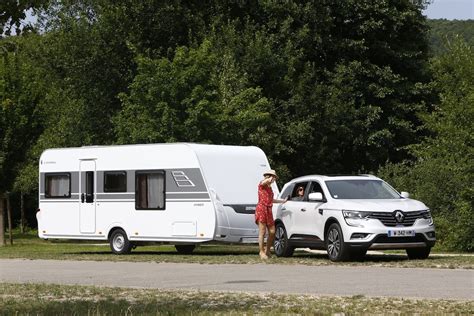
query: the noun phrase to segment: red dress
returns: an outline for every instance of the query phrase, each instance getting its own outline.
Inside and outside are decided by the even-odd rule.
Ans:
[[[260,184],[258,186],[258,203],[256,207],[255,216],[255,221],[258,226],[259,221],[260,222],[268,226],[273,226],[275,223],[273,217],[272,211],[273,199],[273,192],[271,187]]]

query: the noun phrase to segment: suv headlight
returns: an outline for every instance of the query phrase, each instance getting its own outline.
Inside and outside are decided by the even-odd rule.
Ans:
[[[434,224],[433,221],[430,210],[428,209],[422,214],[422,218],[428,220],[430,226]]]
[[[359,211],[343,210],[343,214],[344,218],[359,219],[366,219],[370,214],[370,212]]]
[[[347,210],[342,210],[342,213],[345,220],[348,225],[352,226],[363,227],[362,222],[363,221],[368,220],[368,216],[370,215],[370,212],[359,211]]]

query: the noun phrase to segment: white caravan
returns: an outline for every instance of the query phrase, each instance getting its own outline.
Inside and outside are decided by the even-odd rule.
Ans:
[[[257,186],[264,172],[270,168],[266,155],[257,147],[177,143],[171,144],[127,145],[119,146],[90,146],[78,148],[50,149],[42,153],[39,163],[39,210],[37,214],[39,238],[48,239],[75,239],[108,240],[114,253],[127,253],[135,246],[155,242],[175,244],[178,251],[185,253],[192,252],[196,244],[211,241],[236,243],[257,242],[258,228],[253,219],[258,198]],[[276,197],[279,192],[274,183],[273,188]]]

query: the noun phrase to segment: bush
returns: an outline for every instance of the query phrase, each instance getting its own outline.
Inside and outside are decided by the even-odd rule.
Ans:
[[[433,60],[432,66],[435,77],[433,84],[434,89],[439,92],[439,103],[431,114],[423,117],[424,126],[431,135],[423,140],[420,144],[412,145],[409,149],[415,160],[396,164],[388,164],[379,170],[380,176],[390,181],[400,190],[411,191],[414,197],[426,203],[432,211],[437,227],[439,243],[446,249],[468,251],[474,250],[474,221],[472,220],[474,191],[473,187],[474,179],[474,130],[473,126],[474,118],[474,50],[459,39],[449,45],[448,53]]]

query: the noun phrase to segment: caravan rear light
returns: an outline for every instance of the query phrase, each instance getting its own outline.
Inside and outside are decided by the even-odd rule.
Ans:
[[[40,208],[39,209],[38,207],[37,212],[40,212]]]

